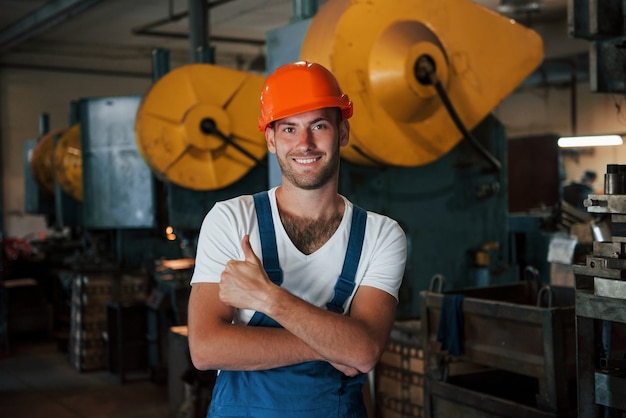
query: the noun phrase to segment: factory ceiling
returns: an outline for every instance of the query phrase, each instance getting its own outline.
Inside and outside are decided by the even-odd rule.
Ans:
[[[189,0],[0,0],[0,67],[116,73],[149,77],[151,70],[151,54],[157,48],[169,49],[172,66],[181,65],[191,61],[189,33]],[[207,0],[209,20],[208,31],[211,46],[215,48],[215,63],[247,70],[262,70],[258,59],[263,57],[265,35],[268,31],[287,25],[297,14],[299,5],[303,3],[296,0]],[[537,23],[557,21],[565,22],[567,0],[474,0],[474,2],[531,26]],[[326,1],[320,0],[320,6]]]

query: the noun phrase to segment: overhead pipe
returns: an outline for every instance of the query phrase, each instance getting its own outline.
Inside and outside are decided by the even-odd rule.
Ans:
[[[190,55],[190,61],[194,63],[210,63],[214,62],[214,54],[209,42],[210,34],[209,26],[210,18],[209,9],[205,0],[188,0],[189,21]]]
[[[169,50],[161,48],[157,48],[152,51],[152,63],[153,81],[156,82],[161,79],[164,75],[168,73],[170,69],[170,57]]]
[[[176,22],[189,16],[189,10],[182,12],[174,13],[172,4],[170,0],[170,8],[168,16],[132,29],[133,34],[141,36],[150,36],[174,39],[190,39],[190,33],[177,32],[168,30],[164,31],[155,28]],[[211,40],[215,42],[234,43],[254,45],[262,46],[265,45],[265,40],[245,38],[218,36],[211,36]],[[228,3],[235,0],[220,0],[209,2],[206,6],[210,9],[217,6]]]
[[[87,10],[100,2],[102,0],[50,0],[41,6],[1,31],[0,32],[0,53],[46,31]]]
[[[571,72],[570,89],[570,95],[571,101],[570,105],[571,119],[571,134],[576,137],[577,133],[577,81],[578,81],[576,68],[574,64],[572,64]]]
[[[293,15],[290,21],[292,23],[311,18],[316,14],[319,8],[319,0],[293,0]]]
[[[40,115],[39,122],[39,135],[40,137],[46,134],[50,131],[50,123],[49,114],[47,113],[43,113]]]

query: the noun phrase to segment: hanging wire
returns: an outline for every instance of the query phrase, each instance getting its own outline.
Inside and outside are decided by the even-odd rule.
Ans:
[[[417,60],[414,67],[414,72],[417,79],[420,83],[427,85],[433,85],[454,123],[461,133],[493,167],[499,173],[502,168],[501,164],[474,136],[466,127],[460,118],[448,96],[441,82],[436,74],[435,63],[431,57],[427,55],[422,55]]]

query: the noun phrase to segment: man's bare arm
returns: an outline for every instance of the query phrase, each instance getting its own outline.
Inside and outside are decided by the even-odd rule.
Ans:
[[[285,329],[265,327],[255,327],[232,324],[233,308],[223,303],[218,297],[219,285],[215,283],[197,283],[192,286],[188,311],[189,345],[192,362],[200,370],[216,369],[231,370],[261,370],[295,364],[313,360],[321,360],[320,356],[306,344]]]

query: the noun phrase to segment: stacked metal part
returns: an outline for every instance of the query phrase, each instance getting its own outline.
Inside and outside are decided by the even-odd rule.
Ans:
[[[594,295],[626,299],[626,238],[626,165],[609,164],[605,175],[604,186],[604,194],[590,194],[584,203],[589,213],[606,216],[610,226],[610,240],[600,241],[593,241],[593,253],[587,256],[586,265],[574,265],[574,274],[594,277],[593,288]]]
[[[626,165],[607,165],[604,194],[590,194],[584,202],[587,211],[598,216],[604,216],[610,223],[610,238],[593,242],[592,253],[587,256],[585,264],[574,265],[576,296],[577,371],[578,381],[578,417],[591,417],[608,416],[613,412],[626,410],[626,403],[622,394],[626,389],[626,380],[624,376],[624,348],[626,344],[626,177]]]

